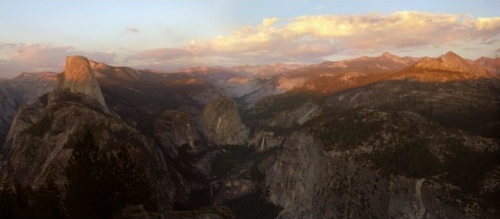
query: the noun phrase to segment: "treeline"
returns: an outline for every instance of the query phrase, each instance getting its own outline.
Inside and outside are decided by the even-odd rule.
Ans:
[[[0,191],[0,218],[4,219],[13,219],[18,218],[22,219],[35,218],[45,219],[54,218],[56,219],[61,218],[66,218],[62,207],[62,193],[57,187],[51,175],[46,180],[45,184],[36,190],[31,189],[31,187],[23,187],[19,184],[16,184],[13,189],[8,183],[1,184],[2,188]]]
[[[143,204],[148,211],[157,211],[156,197],[151,183],[144,169],[135,162],[131,155],[124,147],[114,154],[101,153],[91,134],[87,133],[84,138],[75,144],[71,158],[65,172],[67,179],[65,186],[65,193],[58,188],[52,176],[47,177],[45,184],[35,190],[28,186],[24,187],[17,183],[16,185],[3,184],[0,193],[0,218],[56,218],[82,219],[93,218],[112,218],[113,214],[125,206]]]

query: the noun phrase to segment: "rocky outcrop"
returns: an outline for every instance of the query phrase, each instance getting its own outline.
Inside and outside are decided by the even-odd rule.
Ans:
[[[319,203],[316,197],[321,186],[321,178],[325,172],[325,158],[319,146],[315,144],[313,138],[303,133],[293,133],[290,137],[284,144],[283,148],[273,166],[266,171],[266,185],[269,187],[270,195],[269,199],[275,204],[283,207],[283,211],[280,214],[280,218],[328,218],[321,215],[317,208]]]
[[[283,141],[285,137],[283,136],[275,135],[275,133],[273,132],[264,131],[256,130],[255,132],[249,140],[249,145],[253,146],[259,152],[264,152],[276,147],[280,146]]]
[[[0,154],[7,155],[0,163],[1,177],[3,181],[12,182],[16,181],[24,185],[28,185],[36,188],[44,183],[47,176],[51,175],[55,177],[57,183],[62,189],[66,179],[64,172],[73,151],[72,147],[88,130],[93,134],[94,139],[101,148],[101,153],[114,153],[121,148],[125,147],[138,163],[142,164],[146,170],[156,190],[160,203],[165,203],[161,206],[169,209],[175,188],[171,181],[165,159],[153,142],[118,118],[106,112],[101,108],[78,101],[80,96],[67,92],[52,92],[45,100],[40,100],[33,104],[20,109],[11,127],[4,147]]]
[[[80,56],[68,56],[66,60],[66,67],[64,72],[60,76],[58,89],[62,91],[66,91],[87,96],[91,99],[97,101],[107,112],[108,110],[105,101],[100,88],[90,64],[88,59],[84,57]]]
[[[21,104],[20,102],[21,98],[7,86],[7,81],[0,81],[0,112],[2,112],[0,115],[0,149],[4,142],[12,121],[18,109]]]
[[[200,150],[198,149],[196,143],[201,139],[197,132],[192,122],[191,116],[188,114],[183,112],[171,110],[165,110],[159,117],[155,119],[154,123],[155,135],[160,142],[165,145],[171,145],[177,148],[188,145],[191,150],[195,151]],[[171,152],[176,154],[178,152]]]
[[[57,73],[44,72],[42,73],[24,73],[12,79],[0,81],[0,112],[2,112],[0,115],[0,146],[2,146],[5,140],[7,133],[18,110],[23,104],[31,104],[38,100],[38,98],[45,94],[54,90],[57,84]]]
[[[277,113],[270,119],[266,120],[260,121],[261,124],[265,124],[272,127],[283,128],[288,128],[292,127],[296,125],[301,125],[303,124],[312,118],[321,114],[321,107],[312,101],[308,101],[295,108],[290,108],[283,112]]]
[[[281,93],[283,92],[276,88],[276,86],[273,80],[266,80],[268,81],[263,81],[260,87],[254,91],[245,95],[241,96],[240,99],[247,109],[251,108],[259,101],[269,96]]]
[[[246,143],[249,134],[249,130],[241,121],[240,115],[236,103],[232,100],[225,97],[221,97],[207,104],[201,112],[199,116],[200,121],[203,132],[212,143],[219,145],[241,145]]]
[[[498,196],[498,175],[500,169],[498,163],[494,158],[499,151],[497,128],[498,120],[498,80],[486,80],[440,83],[422,83],[415,81],[388,81],[329,96],[320,115],[308,121],[294,132],[286,136],[286,140],[277,149],[275,163],[266,169],[266,185],[269,190],[269,200],[283,208],[278,218],[497,218],[499,213],[496,200],[487,197]],[[279,121],[279,117],[273,115],[265,125],[274,120]],[[284,113],[293,113],[295,108],[289,107]],[[480,127],[485,127],[484,131],[478,131]]]
[[[276,205],[281,206],[282,210],[277,218],[412,218],[494,218],[490,213],[496,214],[494,210],[488,213],[476,199],[461,195],[462,191],[457,187],[433,177],[427,178],[410,177],[398,175],[386,175],[383,170],[378,169],[368,160],[366,155],[360,156],[353,151],[324,153],[322,146],[311,136],[304,132],[295,132],[289,136],[281,148],[273,165],[267,169],[265,182],[269,191],[269,200]]]
[[[106,64],[101,62],[97,62],[90,60],[89,61],[90,66],[94,72],[96,78],[105,78],[117,80],[127,82],[135,82],[139,80],[142,75],[142,72],[138,70],[127,67],[117,67],[109,66]]]
[[[171,110],[166,110],[153,121],[154,134],[154,138],[158,145],[159,149],[164,155],[171,167],[171,174],[174,179],[176,188],[176,198],[175,203],[183,205],[189,205],[189,197],[191,193],[204,187],[210,171],[210,167],[211,153],[206,153],[207,148],[201,141],[201,137],[196,128],[190,115],[183,112]]]

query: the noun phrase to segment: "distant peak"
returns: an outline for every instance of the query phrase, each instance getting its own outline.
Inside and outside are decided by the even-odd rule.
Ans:
[[[109,68],[109,66],[102,62],[98,62],[91,60],[89,60],[89,63],[92,69],[95,70],[104,70],[108,68]]]
[[[422,59],[414,65],[410,67],[408,72],[421,73],[416,75],[420,80],[425,81],[440,81],[463,80],[473,79],[480,78],[486,78],[490,77],[485,69],[475,64],[470,63],[455,53],[450,51],[445,54],[439,57],[434,59],[430,58],[424,58]]]
[[[451,58],[455,58],[455,59],[457,58],[462,59],[462,57],[451,51],[448,51],[448,52],[440,57],[448,59]]]
[[[390,58],[395,57],[397,57],[389,52],[385,52],[380,56]]]
[[[488,61],[493,59],[486,57],[482,56],[475,61]]]

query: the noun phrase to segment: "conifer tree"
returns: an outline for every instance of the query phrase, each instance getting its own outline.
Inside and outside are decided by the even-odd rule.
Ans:
[[[14,214],[14,210],[13,207],[15,203],[14,196],[15,198],[14,193],[12,189],[8,183],[2,183],[0,186],[0,218],[13,218]]]
[[[63,213],[61,199],[62,201],[61,192],[56,185],[53,176],[49,175],[46,180],[44,184],[38,189],[34,195],[32,204],[33,206],[34,212],[37,218],[42,219],[58,219],[65,218]]]
[[[65,204],[68,215],[71,218],[79,219],[94,218],[105,218],[103,214],[103,207],[99,192],[101,169],[102,164],[99,158],[99,148],[96,144],[90,132],[87,132],[82,140],[79,141],[75,144],[66,172],[67,179]]]
[[[14,218],[21,219],[29,219],[33,218],[34,215],[32,215],[33,211],[30,204],[31,197],[33,193],[32,188],[28,186],[24,187],[18,182],[15,183],[14,207]]]
[[[145,208],[149,210],[156,210],[157,208],[156,198],[154,195],[154,190],[150,180],[146,173],[145,169],[142,166],[138,165],[132,157],[129,151],[123,146],[115,156],[110,159],[111,166],[113,167],[113,177],[119,182],[115,183],[118,185],[116,193],[121,195],[117,199],[123,200],[127,203],[120,203],[122,207],[126,205],[133,205],[144,204]]]
[[[126,147],[122,147],[116,154],[110,153],[108,157],[103,153],[99,153],[99,148],[96,144],[91,134],[87,133],[84,138],[75,145],[72,156],[66,170],[67,178],[65,203],[67,214],[70,218],[111,218],[113,214],[127,205],[133,205],[144,204],[147,210],[157,210],[156,199],[152,185],[144,169],[136,163]]]

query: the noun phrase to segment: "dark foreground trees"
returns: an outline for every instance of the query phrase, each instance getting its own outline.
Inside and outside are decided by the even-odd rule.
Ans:
[[[17,183],[13,188],[8,184],[5,183],[1,185],[0,194],[0,218],[27,219],[33,218],[42,219],[57,219],[66,218],[63,211],[61,192],[57,187],[52,176],[49,176],[46,181],[41,187],[34,191],[29,187],[23,187]]]
[[[24,188],[17,184],[14,188],[7,184],[0,185],[0,218],[69,218],[73,219],[102,218],[111,218],[113,214],[126,205],[144,204],[147,210],[157,210],[157,204],[152,185],[144,169],[136,163],[129,151],[124,147],[114,153],[102,153],[91,134],[87,133],[83,138],[74,145],[72,155],[65,173],[67,178],[65,198],[57,187],[52,176],[48,177],[44,185],[33,192],[29,186]]]
[[[87,133],[81,142],[76,144],[69,162],[66,172],[68,179],[66,186],[66,195],[65,204],[67,213],[70,218],[111,218],[113,214],[121,208],[129,204],[144,204],[150,210],[156,210],[156,203],[152,186],[146,174],[144,169],[137,165],[125,147],[123,147],[115,154],[106,155],[99,152],[99,148],[95,142],[91,134]]]

